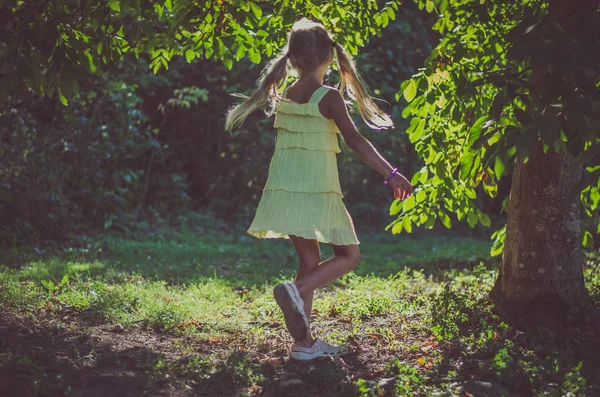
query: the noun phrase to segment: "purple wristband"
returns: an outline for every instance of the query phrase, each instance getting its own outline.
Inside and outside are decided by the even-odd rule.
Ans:
[[[397,169],[399,168],[395,167],[389,176],[385,179],[384,184],[388,184],[389,182],[396,173],[399,170]]]

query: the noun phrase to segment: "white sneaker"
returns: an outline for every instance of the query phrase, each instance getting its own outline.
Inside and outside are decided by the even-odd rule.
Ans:
[[[274,296],[284,315],[286,326],[292,336],[296,340],[305,340],[310,334],[309,323],[304,310],[304,303],[294,283],[286,282],[276,285],[274,289]]]
[[[331,345],[317,338],[312,346],[307,348],[294,344],[291,349],[290,356],[292,359],[305,361],[312,360],[317,358],[330,357],[343,356],[349,353],[349,349],[347,345]]]

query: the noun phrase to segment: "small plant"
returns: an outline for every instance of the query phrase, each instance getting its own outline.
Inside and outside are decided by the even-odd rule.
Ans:
[[[468,305],[465,298],[452,290],[448,284],[446,284],[441,294],[432,300],[430,308],[432,321],[434,325],[431,329],[438,339],[451,339],[458,336],[459,326],[467,322],[469,318],[467,314]]]
[[[57,293],[69,282],[69,278],[68,275],[64,275],[60,282],[56,284],[51,280],[41,280],[42,287],[49,293],[47,294],[52,295]]]
[[[378,396],[379,388],[377,382],[364,379],[360,378],[355,383],[357,387],[360,397],[374,397]]]
[[[562,388],[562,392],[564,396],[569,397],[581,396],[585,396],[586,383],[586,379],[581,375],[581,370],[584,362],[579,362],[579,364],[566,374],[563,383]]]
[[[388,368],[389,371],[396,375],[395,391],[397,396],[412,396],[418,393],[426,392],[428,388],[424,383],[425,379],[424,376],[419,373],[419,370],[407,364],[402,362],[396,357]]]

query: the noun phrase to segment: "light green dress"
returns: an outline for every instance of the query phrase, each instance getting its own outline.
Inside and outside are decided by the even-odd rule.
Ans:
[[[322,86],[313,93],[308,103],[299,104],[282,97],[278,106],[274,126],[278,129],[274,154],[271,160],[267,181],[254,218],[248,233],[259,238],[287,238],[292,235],[338,245],[350,245],[358,243],[352,220],[343,202],[337,166],[336,154],[340,152],[338,141],[339,130],[334,121],[326,118],[320,113],[318,103],[330,88]]]

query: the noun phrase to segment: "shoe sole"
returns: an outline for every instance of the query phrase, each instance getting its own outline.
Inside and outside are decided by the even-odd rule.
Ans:
[[[342,357],[348,355],[350,351],[345,351],[347,352],[333,353],[318,352],[316,353],[294,352],[290,353],[290,357],[295,360],[302,361],[308,361],[321,358],[325,358]]]
[[[300,312],[298,308],[291,297],[291,291],[282,283],[279,284],[274,287],[274,295],[277,302],[283,313],[286,326],[293,338],[297,340],[305,340],[308,336],[309,332],[306,325],[305,316],[304,311]]]

